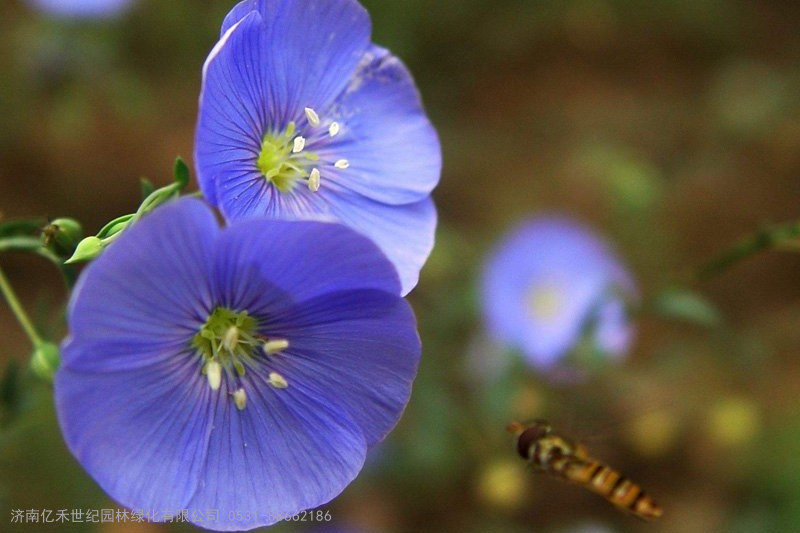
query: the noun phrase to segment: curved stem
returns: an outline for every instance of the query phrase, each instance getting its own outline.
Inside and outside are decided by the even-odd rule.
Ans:
[[[20,303],[8,280],[0,267],[0,290],[18,321],[34,346],[36,348],[40,347],[44,342],[35,329]]]
[[[771,249],[796,249],[800,238],[800,220],[789,223],[765,228],[749,236],[711,260],[701,267],[696,274],[696,280],[705,281],[721,273],[745,259],[761,251]]]

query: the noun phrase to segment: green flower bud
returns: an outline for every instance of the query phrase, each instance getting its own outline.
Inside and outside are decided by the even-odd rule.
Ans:
[[[136,214],[127,214],[116,218],[108,223],[97,233],[97,237],[101,239],[105,239],[123,231],[131,222],[134,218]]]
[[[60,363],[59,347],[53,343],[45,342],[35,349],[31,357],[31,369],[37,376],[51,383]]]
[[[79,222],[70,218],[59,218],[54,220],[42,229],[42,234],[44,245],[58,253],[65,255],[71,255],[82,237],[82,228]]]
[[[90,261],[100,255],[104,248],[103,242],[97,236],[91,236],[82,240],[77,246],[73,255],[64,264],[73,264]]]

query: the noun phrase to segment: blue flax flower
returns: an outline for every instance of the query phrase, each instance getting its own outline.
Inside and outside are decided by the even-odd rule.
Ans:
[[[56,17],[71,18],[99,19],[112,18],[120,15],[126,11],[134,1],[132,0],[27,0],[31,5],[37,9]]]
[[[497,339],[521,350],[531,364],[541,369],[552,369],[581,347],[589,347],[592,352],[614,357],[622,356],[628,351],[633,332],[628,315],[628,304],[636,298],[635,287],[630,275],[605,242],[586,228],[567,218],[552,216],[528,221],[511,233],[491,256],[485,269],[482,286],[484,310],[490,333]]]
[[[421,351],[411,307],[400,297],[400,283],[393,266],[371,241],[344,226],[321,222],[251,220],[220,230],[211,211],[197,200],[182,200],[159,209],[128,231],[83,273],[69,306],[70,334],[62,346],[63,361],[54,381],[58,418],[68,447],[105,491],[123,505],[157,522],[185,509],[190,521],[213,530],[240,530],[270,524],[301,510],[321,505],[337,495],[361,470],[367,448],[381,440],[397,421],[408,400]]]
[[[420,96],[406,67],[386,50],[370,43],[371,26],[368,14],[355,0],[246,0],[236,5],[223,22],[222,36],[205,63],[195,146],[195,161],[200,187],[210,203],[218,207],[229,221],[263,215],[274,218],[329,218],[343,223],[370,237],[396,266],[400,275],[404,294],[412,289],[433,245],[436,213],[430,194],[440,177],[441,152],[437,134],[423,111]]]

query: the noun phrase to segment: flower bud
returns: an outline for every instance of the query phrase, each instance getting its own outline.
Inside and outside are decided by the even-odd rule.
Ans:
[[[49,382],[52,382],[54,375],[60,364],[60,356],[58,346],[52,343],[44,342],[35,349],[31,357],[31,368],[37,376]]]
[[[52,249],[56,252],[64,255],[68,255],[72,254],[82,237],[82,228],[79,222],[70,218],[59,218],[54,220],[42,229],[42,236],[45,246]]]
[[[104,248],[103,242],[95,236],[90,236],[80,241],[77,246],[74,253],[64,264],[73,264],[90,261],[100,255]]]

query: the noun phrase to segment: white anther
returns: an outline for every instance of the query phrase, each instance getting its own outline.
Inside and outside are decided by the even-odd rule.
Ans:
[[[299,136],[294,139],[293,144],[293,148],[292,152],[295,153],[299,153],[305,148],[306,140],[303,136]]]
[[[329,127],[329,133],[330,137],[335,137],[340,131],[340,124],[337,122],[332,122]]]
[[[274,387],[280,389],[285,389],[288,387],[288,383],[284,377],[276,372],[271,372],[269,375],[269,383]]]
[[[247,396],[245,390],[242,388],[238,388],[233,394],[234,403],[239,411],[244,410],[246,406],[247,400]]]
[[[270,339],[265,342],[263,346],[263,351],[268,355],[273,355],[284,350],[289,347],[289,341],[285,339]]]
[[[306,107],[304,111],[310,125],[314,127],[318,126],[320,123],[320,119],[318,115],[312,108]]]
[[[349,161],[346,159],[341,159],[336,161],[334,165],[336,168],[343,169],[347,169],[350,165]]]
[[[235,326],[230,326],[226,331],[223,337],[222,342],[222,347],[229,352],[232,353],[234,352],[239,342],[239,329]]]
[[[310,191],[315,192],[319,190],[321,183],[321,177],[320,172],[317,168],[313,168],[311,172],[308,181],[308,187]]]
[[[206,367],[206,375],[210,388],[215,391],[219,389],[221,384],[222,371],[222,367],[218,362],[214,361],[210,361]]]

